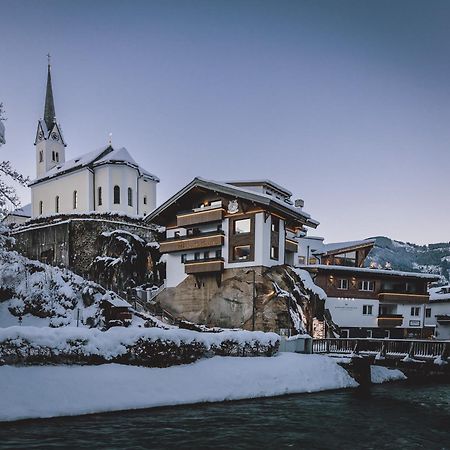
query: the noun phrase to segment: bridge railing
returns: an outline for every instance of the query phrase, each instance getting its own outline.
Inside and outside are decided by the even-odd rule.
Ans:
[[[371,355],[379,354],[384,357],[399,358],[408,356],[412,358],[425,359],[435,358],[441,356],[447,358],[450,350],[450,341],[411,340],[405,339],[385,339],[357,338],[327,338],[323,339],[313,339],[313,352],[321,354],[337,354],[348,355],[354,353],[359,353]]]

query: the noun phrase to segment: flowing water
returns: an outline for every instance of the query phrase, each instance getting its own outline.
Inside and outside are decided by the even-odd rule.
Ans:
[[[450,449],[450,385],[430,385],[391,384],[382,386],[375,386],[367,393],[356,390],[337,391],[226,403],[153,409],[65,418],[26,421],[0,425],[0,449],[69,448],[112,449],[162,449],[166,448],[183,449],[244,449],[248,448],[357,449]]]

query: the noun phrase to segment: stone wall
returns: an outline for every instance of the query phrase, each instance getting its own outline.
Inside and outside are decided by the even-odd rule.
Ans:
[[[235,328],[242,328],[250,331],[253,327],[253,270],[245,269],[228,269],[218,276],[212,274],[199,276],[190,275],[175,288],[167,288],[158,295],[157,300],[163,308],[176,318],[212,327]],[[307,292],[298,276],[286,266],[276,266],[271,268],[261,267],[255,267],[255,288],[256,292],[254,321],[256,330],[263,331],[272,331],[278,333],[282,330],[292,334],[305,331],[312,333],[313,318],[323,314],[323,303],[312,292]],[[303,328],[301,331],[295,321],[295,314],[298,315]]]
[[[41,219],[26,226],[13,231],[12,234],[16,241],[15,248],[18,252],[31,259],[38,260],[52,265],[63,266],[69,268],[76,273],[87,277],[89,273],[89,268],[94,258],[100,254],[99,239],[101,233],[122,230],[135,234],[148,242],[155,242],[157,233],[154,228],[142,225],[134,221],[128,221],[126,217],[113,217],[106,215],[102,218],[99,214],[94,218],[77,216],[62,220],[54,217],[46,221]]]

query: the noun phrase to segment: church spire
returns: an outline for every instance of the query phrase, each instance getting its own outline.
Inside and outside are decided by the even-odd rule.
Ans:
[[[47,129],[50,130],[55,122],[56,121],[55,116],[55,110],[53,96],[51,78],[50,54],[48,54],[48,72],[47,81],[46,94],[45,103],[44,116],[44,120],[47,126]]]

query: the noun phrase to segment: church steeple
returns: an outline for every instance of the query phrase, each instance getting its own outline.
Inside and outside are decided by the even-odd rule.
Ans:
[[[51,75],[50,54],[48,54],[48,69],[47,82],[46,93],[44,113],[44,120],[47,126],[47,129],[50,130],[56,121],[54,102],[53,97]]]
[[[51,75],[50,55],[48,55],[48,68],[44,115],[44,119],[39,120],[34,144],[36,147],[36,171],[38,179],[43,176],[54,167],[65,162],[65,150],[66,144],[63,137],[60,125],[56,122]]]

